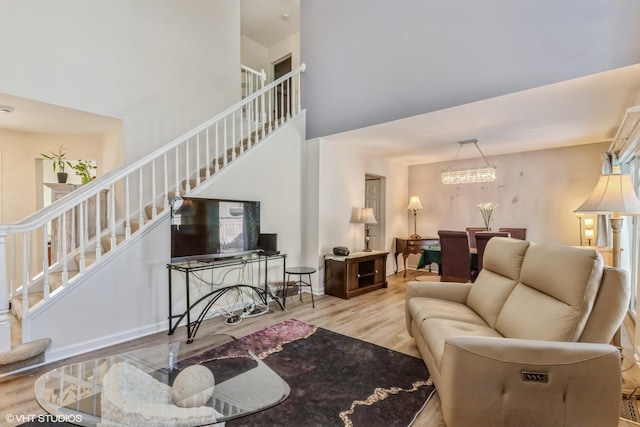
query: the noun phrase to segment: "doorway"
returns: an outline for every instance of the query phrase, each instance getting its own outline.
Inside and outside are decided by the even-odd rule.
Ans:
[[[289,93],[294,89],[291,86],[292,82],[290,79],[277,86],[276,91],[276,97],[273,108],[273,117],[280,118],[290,115],[292,106],[291,104],[292,98]],[[273,63],[273,81],[274,81],[287,74],[292,71],[292,64],[291,53],[285,57]]]
[[[369,174],[365,174],[365,207],[372,208],[376,219],[377,223],[369,226],[370,244],[370,248],[374,250],[384,250],[385,234],[386,234],[385,225],[386,221],[385,218],[386,210],[385,205],[386,181],[385,177]]]

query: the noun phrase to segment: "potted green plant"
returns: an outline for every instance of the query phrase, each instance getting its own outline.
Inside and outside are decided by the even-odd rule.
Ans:
[[[53,173],[57,173],[58,183],[66,183],[68,175],[65,171],[65,167],[68,163],[66,160],[66,148],[61,145],[57,152],[52,151],[48,154],[41,153],[40,155],[47,159],[52,160]]]
[[[91,161],[85,160],[79,160],[77,163],[73,164],[69,162],[66,163],[75,171],[75,175],[80,176],[82,181],[83,185],[95,179],[94,170],[98,168]]]

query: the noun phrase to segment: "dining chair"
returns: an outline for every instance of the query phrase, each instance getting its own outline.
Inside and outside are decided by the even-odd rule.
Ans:
[[[527,234],[527,228],[512,228],[502,227],[504,228],[499,228],[498,232],[506,232],[510,233],[510,237],[521,240],[526,240]]]
[[[471,248],[476,248],[476,241],[475,236],[476,232],[488,231],[486,227],[467,227],[466,230],[468,232],[469,236],[469,243]]]
[[[476,240],[477,247],[478,272],[483,269],[483,257],[485,248],[487,243],[491,238],[496,237],[511,237],[509,232],[487,232],[477,232],[475,236]]]
[[[460,231],[440,230],[438,233],[440,239],[441,255],[441,282],[466,282],[473,281],[477,274],[477,270],[472,270],[471,253],[469,242],[469,233],[466,231]]]

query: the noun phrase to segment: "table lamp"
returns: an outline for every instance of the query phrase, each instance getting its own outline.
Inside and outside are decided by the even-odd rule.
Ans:
[[[422,237],[417,234],[417,211],[424,208],[423,207],[418,196],[411,196],[407,209],[412,210],[414,217],[414,234],[409,237],[412,239],[419,239]]]
[[[595,231],[592,229],[585,229],[584,232],[585,238],[586,238],[588,242],[588,246],[591,246],[591,241],[594,239],[595,235]]]
[[[369,248],[370,240],[370,230],[369,225],[373,224],[377,224],[377,221],[374,215],[373,208],[363,208],[361,213],[360,220],[361,223],[365,224],[365,247],[364,251],[366,252],[373,251]]]

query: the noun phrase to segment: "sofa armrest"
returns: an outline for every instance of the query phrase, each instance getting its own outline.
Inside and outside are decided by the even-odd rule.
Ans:
[[[446,340],[441,370],[441,384],[436,384],[442,403],[443,414],[448,427],[475,425],[500,425],[617,426],[621,395],[620,352],[616,348],[607,344],[537,341],[502,338],[468,337],[451,337]],[[459,410],[460,405],[464,405],[464,411]]]
[[[466,304],[467,298],[472,285],[471,283],[445,282],[422,282],[414,281],[407,284],[405,299],[405,315],[407,330],[411,335],[411,325],[412,319],[408,309],[408,303],[412,297],[423,297],[450,301],[462,304]]]
[[[419,282],[416,281],[407,283],[406,297],[406,301],[414,297],[425,297],[450,301],[465,304],[472,285],[471,283],[445,282]]]

